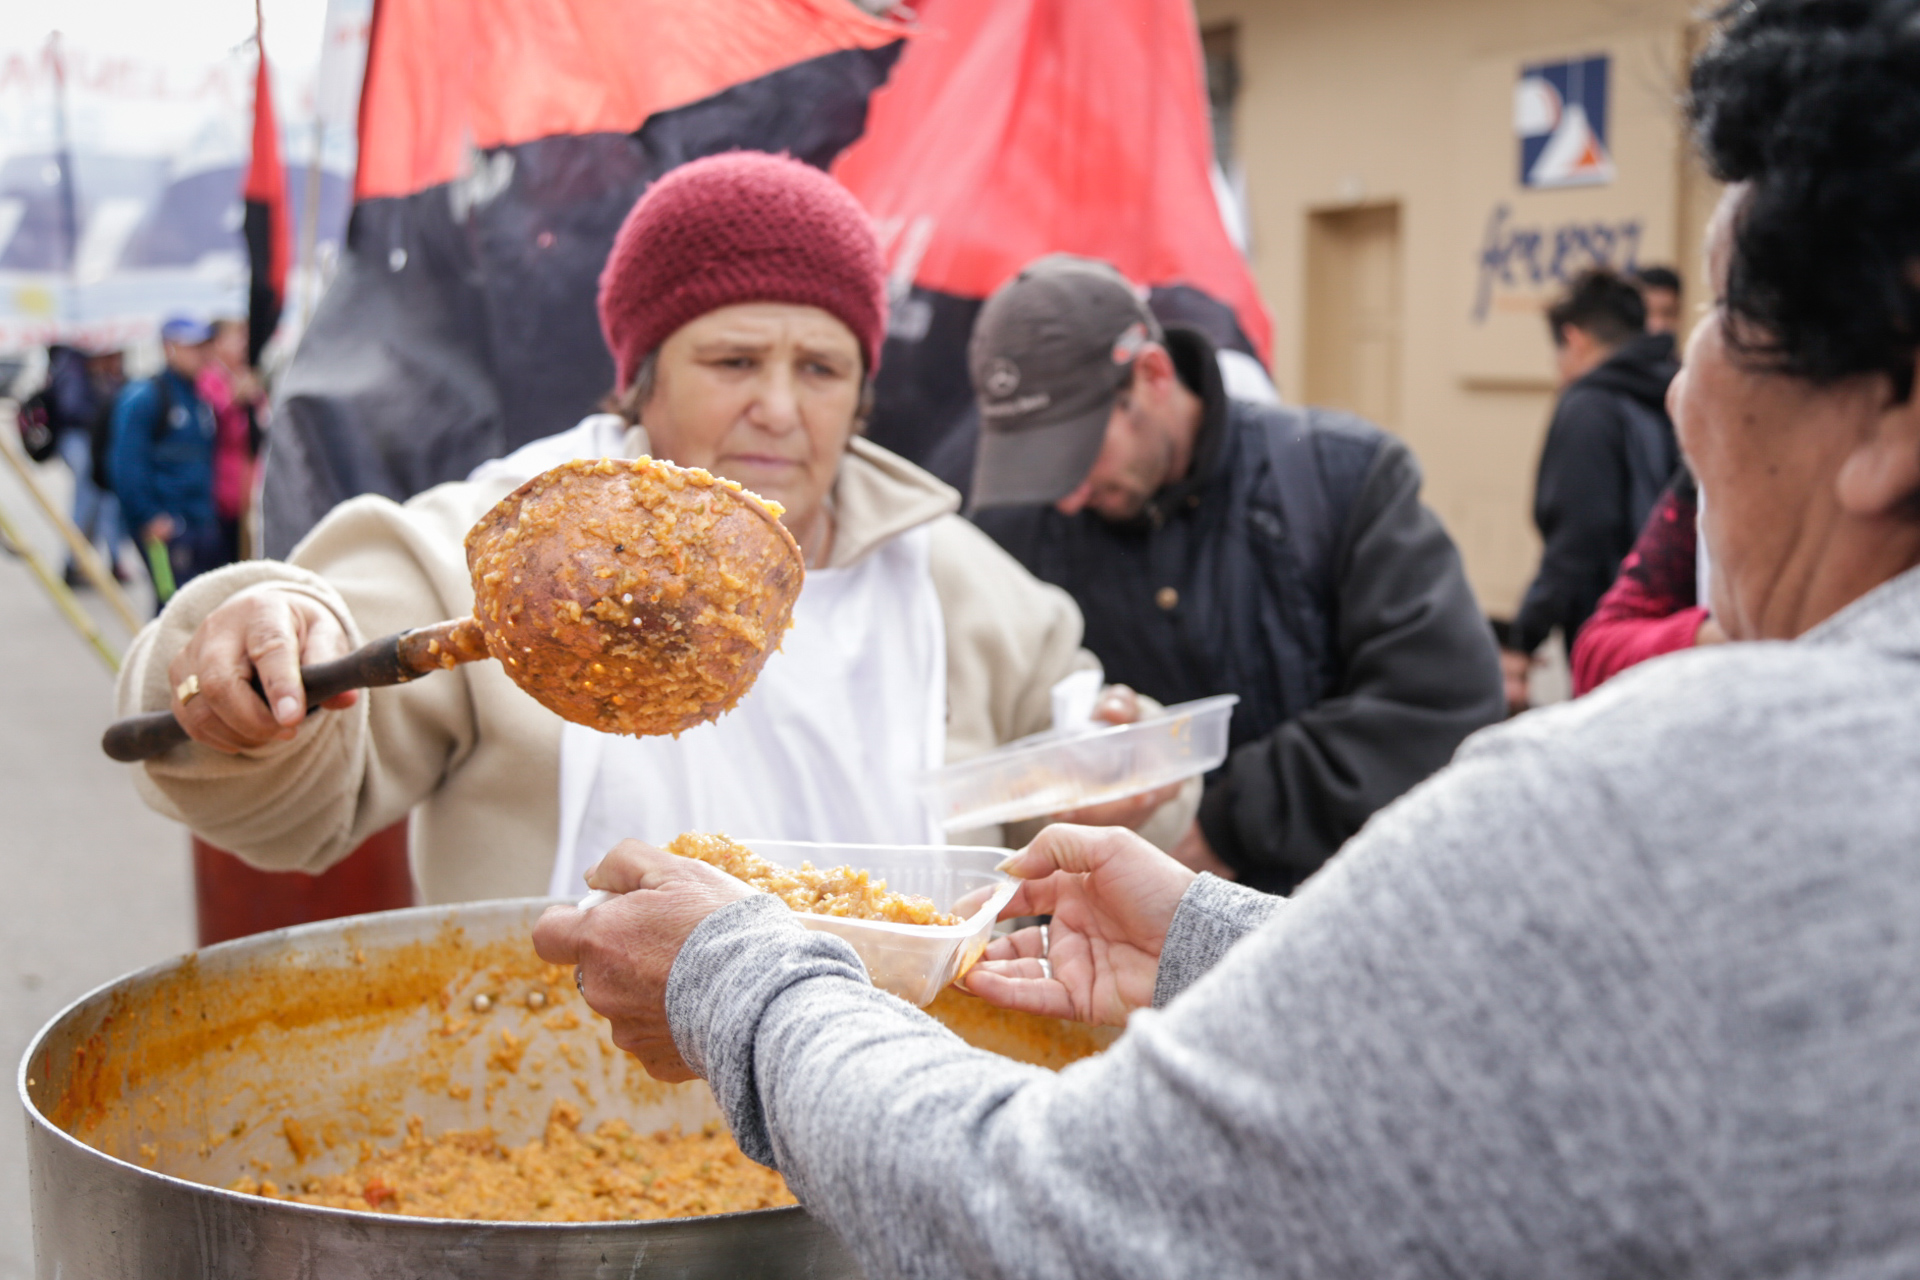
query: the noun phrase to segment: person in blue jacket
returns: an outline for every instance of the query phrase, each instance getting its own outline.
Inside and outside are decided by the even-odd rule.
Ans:
[[[130,384],[116,401],[112,427],[111,474],[127,525],[142,546],[159,603],[163,604],[179,584],[226,562],[212,491],[215,418],[194,384],[210,353],[211,327],[200,321],[178,317],[167,320],[160,331],[167,365],[154,377]]]

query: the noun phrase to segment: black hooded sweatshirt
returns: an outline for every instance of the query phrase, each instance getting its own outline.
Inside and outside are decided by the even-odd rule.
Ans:
[[[1511,644],[1531,653],[1558,625],[1569,647],[1608,589],[1653,506],[1679,466],[1679,448],[1665,408],[1665,393],[1678,368],[1673,337],[1663,334],[1631,338],[1600,365],[1567,387],[1557,404],[1539,464],[1533,517],[1544,544],[1540,566],[1513,623]]]

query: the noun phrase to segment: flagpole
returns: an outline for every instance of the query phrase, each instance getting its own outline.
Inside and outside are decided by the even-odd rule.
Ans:
[[[311,152],[303,195],[300,260],[303,265],[299,334],[303,335],[316,302],[320,286],[317,260],[317,231],[325,122],[317,101],[313,124]]]
[[[60,32],[54,31],[48,36],[48,49],[54,77],[54,97],[56,140],[56,164],[60,177],[60,215],[66,250],[66,272],[68,279],[63,318],[69,324],[73,323],[79,288],[78,261],[79,235],[73,164],[66,108],[66,84]]]

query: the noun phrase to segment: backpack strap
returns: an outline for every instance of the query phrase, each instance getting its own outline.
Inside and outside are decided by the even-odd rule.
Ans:
[[[150,430],[150,440],[157,444],[167,433],[171,425],[171,416],[176,405],[171,386],[171,381],[164,371],[154,375],[151,381],[154,386],[159,406],[159,411]]]

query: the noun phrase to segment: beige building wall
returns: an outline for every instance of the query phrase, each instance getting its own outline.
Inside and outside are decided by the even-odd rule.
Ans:
[[[1273,373],[1287,398],[1337,404],[1377,417],[1411,444],[1427,472],[1427,497],[1461,545],[1474,586],[1489,613],[1510,616],[1533,572],[1539,551],[1530,515],[1533,477],[1553,401],[1553,364],[1541,308],[1557,291],[1554,258],[1563,276],[1600,256],[1679,265],[1687,279],[1689,312],[1705,296],[1697,247],[1713,194],[1686,145],[1679,105],[1688,49],[1698,37],[1690,0],[1196,0],[1202,29],[1230,26],[1240,74],[1233,133],[1245,184],[1253,271],[1276,324]],[[1523,66],[1602,54],[1610,57],[1608,138],[1615,175],[1603,184],[1540,191],[1521,184],[1514,93]]]

